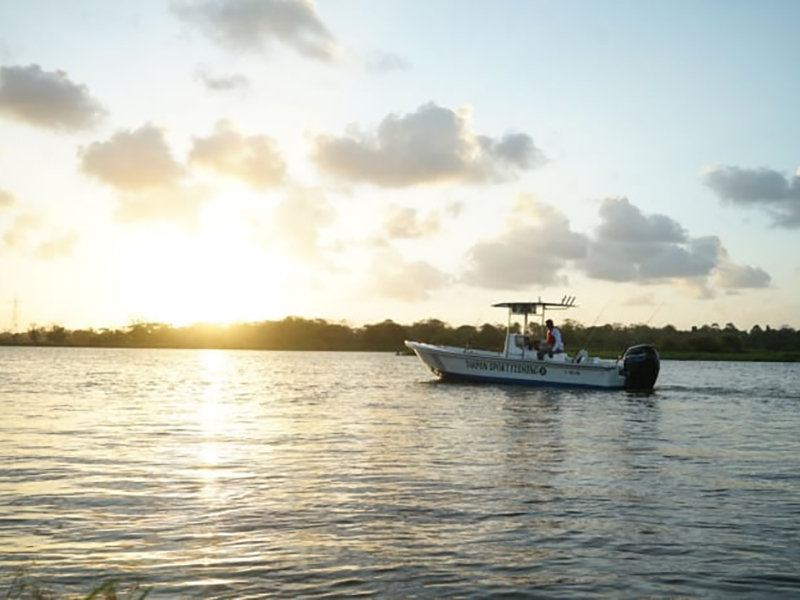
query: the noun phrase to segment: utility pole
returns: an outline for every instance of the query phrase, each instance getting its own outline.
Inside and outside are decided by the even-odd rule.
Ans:
[[[13,302],[12,323],[12,333],[17,333],[18,331],[19,304],[18,296],[19,295],[15,294]]]

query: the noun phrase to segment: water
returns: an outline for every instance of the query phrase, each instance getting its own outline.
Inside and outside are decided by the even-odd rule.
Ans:
[[[798,598],[800,585],[800,364],[664,363],[656,393],[645,397],[618,392],[556,390],[437,383],[415,358],[381,354],[19,348],[0,348],[0,596],[18,567],[43,588],[61,596],[81,597],[108,578],[141,582],[152,598],[348,597],[483,597],[504,595],[537,598]]]

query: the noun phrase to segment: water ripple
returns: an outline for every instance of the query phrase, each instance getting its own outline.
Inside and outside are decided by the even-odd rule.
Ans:
[[[0,571],[21,567],[45,589],[67,595],[85,594],[109,577],[142,582],[152,598],[381,597],[530,597],[534,598],[749,597],[794,598],[800,594],[799,561],[800,502],[799,369],[790,365],[664,362],[661,381],[653,395],[445,384],[432,380],[414,360],[390,355],[354,354],[0,348]]]

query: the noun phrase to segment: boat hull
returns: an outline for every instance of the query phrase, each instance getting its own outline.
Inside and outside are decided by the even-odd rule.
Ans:
[[[546,356],[540,360],[534,352],[524,356],[508,356],[501,353],[434,345],[418,342],[406,341],[405,343],[435,375],[443,379],[535,386],[556,386],[576,388],[621,389],[626,388],[626,377],[618,362],[593,360],[588,363],[575,362],[564,355]]]

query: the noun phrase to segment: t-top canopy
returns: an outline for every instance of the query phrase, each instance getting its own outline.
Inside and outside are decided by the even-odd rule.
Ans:
[[[538,314],[541,309],[542,313],[546,310],[562,310],[575,307],[575,296],[565,296],[561,302],[545,302],[540,300],[528,302],[505,302],[491,305],[495,307],[509,308],[510,314],[519,315]]]

